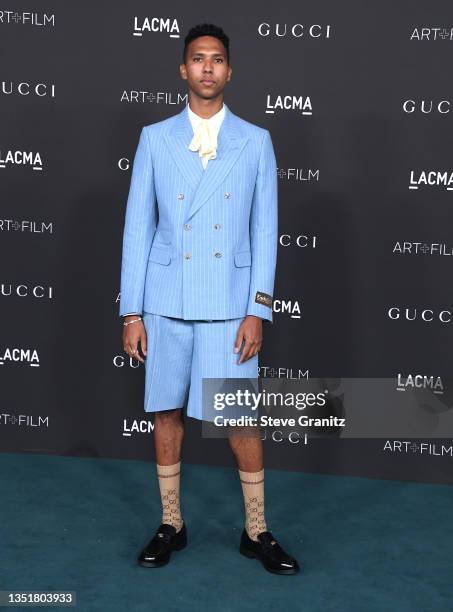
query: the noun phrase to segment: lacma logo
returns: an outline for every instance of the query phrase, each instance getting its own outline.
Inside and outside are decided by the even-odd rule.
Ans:
[[[313,111],[311,101],[309,97],[287,95],[283,96],[279,95],[274,97],[268,94],[266,104],[266,113],[274,114],[276,110],[299,110],[302,115],[312,115]]]
[[[300,305],[298,301],[287,300],[283,300],[275,299],[273,305],[273,312],[276,312],[284,314],[289,314],[291,318],[301,318],[301,312]]]
[[[127,419],[123,419],[123,437],[131,437],[133,433],[144,433],[146,434],[154,432],[154,425],[152,421],[148,420],[142,420],[134,419],[130,424]]]
[[[18,363],[25,362],[29,365],[33,367],[39,367],[40,365],[38,353],[36,349],[7,348],[4,351],[3,355],[0,354],[0,365],[6,365],[7,362],[14,363]]]
[[[453,172],[449,171],[422,171],[417,173],[412,170],[410,174],[409,190],[418,190],[419,186],[424,187],[443,187],[447,190],[453,190]]]
[[[423,389],[431,389],[434,394],[444,394],[444,386],[441,377],[428,376],[419,374],[414,375],[408,374],[405,379],[401,373],[398,373],[397,380],[397,391],[406,391],[406,389],[412,389],[416,388]]]
[[[134,16],[134,25],[133,36],[142,36],[143,32],[164,33],[168,34],[170,38],[180,38],[180,30],[177,19],[173,18],[164,18],[156,17],[140,19],[141,18]]]
[[[0,149],[0,168],[6,168],[7,165],[20,166],[27,166],[33,168],[31,169],[41,171],[43,168],[42,160],[39,153],[9,150],[4,153]]]

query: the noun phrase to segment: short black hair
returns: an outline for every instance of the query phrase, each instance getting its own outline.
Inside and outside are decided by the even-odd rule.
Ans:
[[[203,23],[194,26],[189,31],[184,40],[183,58],[183,62],[186,63],[186,54],[189,43],[200,36],[212,36],[218,38],[223,44],[226,50],[228,64],[230,63],[229,38],[221,28],[213,24],[207,23]]]

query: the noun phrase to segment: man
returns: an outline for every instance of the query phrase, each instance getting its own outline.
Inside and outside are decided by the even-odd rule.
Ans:
[[[272,322],[272,302],[277,250],[277,192],[276,161],[269,132],[234,115],[223,101],[224,89],[232,74],[229,58],[229,40],[223,30],[210,23],[193,27],[186,36],[180,73],[188,86],[188,105],[178,114],[143,128],[135,156],[125,219],[121,276],[120,316],[124,316],[123,350],[145,365],[145,412],[155,412],[154,431],[157,473],[163,508],[161,525],[137,560],[144,567],[159,567],[169,562],[171,552],[186,547],[187,531],[179,506],[181,447],[184,432],[181,412],[188,395],[187,415],[201,420],[202,378],[257,378],[263,319]],[[297,561],[286,553],[267,529],[264,513],[264,476],[262,442],[258,436],[229,435],[229,443],[236,458],[244,498],[245,522],[239,549],[247,557],[259,559],[267,570],[281,574],[295,574],[300,570]]]

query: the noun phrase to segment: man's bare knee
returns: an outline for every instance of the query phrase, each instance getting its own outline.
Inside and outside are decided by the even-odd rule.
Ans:
[[[163,410],[155,413],[155,423],[166,426],[164,425],[178,424],[182,423],[182,410],[180,407],[179,409]]]

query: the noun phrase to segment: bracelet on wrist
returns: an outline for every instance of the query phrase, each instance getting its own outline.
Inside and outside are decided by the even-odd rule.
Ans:
[[[130,321],[125,321],[123,322],[123,326],[127,326],[131,324],[142,320],[142,317],[139,317]]]

